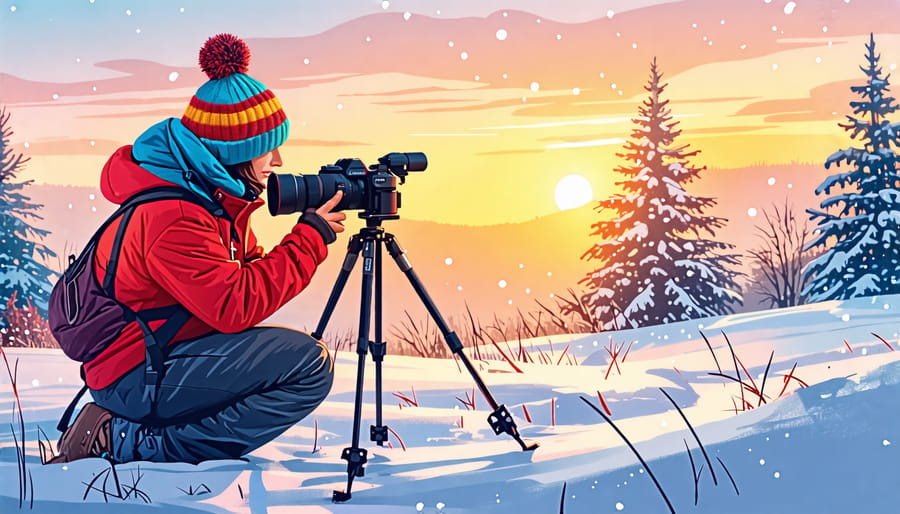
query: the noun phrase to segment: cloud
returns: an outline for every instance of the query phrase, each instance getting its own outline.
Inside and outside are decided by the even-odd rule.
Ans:
[[[579,125],[603,125],[629,122],[632,118],[630,117],[618,117],[616,118],[604,118],[581,120],[573,120],[553,122],[532,123],[528,124],[507,125],[484,127],[478,127],[472,129],[474,130],[495,130],[518,129],[535,129],[552,128]]]
[[[546,149],[553,149],[576,148],[591,147],[616,145],[625,143],[625,140],[621,138],[610,138],[606,139],[599,139],[582,141],[566,142],[550,144],[545,146]]]
[[[802,121],[827,121],[836,119],[835,111],[840,114],[850,112],[849,102],[857,97],[850,90],[851,86],[861,85],[863,79],[828,83],[811,89],[807,98],[795,99],[779,99],[769,100],[752,103],[738,111],[734,116],[756,116],[763,115],[766,122],[772,123]]]
[[[508,150],[498,150],[494,151],[484,152],[475,153],[475,155],[484,156],[503,156],[508,155],[531,154],[537,154],[544,153],[545,149],[510,149]]]
[[[70,156],[79,155],[88,155],[92,156],[101,155],[109,155],[125,143],[119,141],[96,139],[97,140],[83,139],[44,139],[37,141],[29,141],[27,148],[22,147],[18,151],[28,156],[55,156],[66,155]]]
[[[326,140],[302,139],[288,139],[285,143],[286,146],[304,146],[308,147],[312,146],[327,147],[363,146],[371,146],[371,143],[367,143],[352,141]]]
[[[487,137],[496,136],[496,133],[480,133],[476,134],[470,133],[410,133],[409,136],[418,137]]]

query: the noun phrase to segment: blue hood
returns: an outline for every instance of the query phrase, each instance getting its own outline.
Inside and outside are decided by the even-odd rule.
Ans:
[[[243,183],[229,175],[226,169],[210,152],[203,143],[176,118],[169,118],[150,127],[135,141],[132,150],[132,156],[139,165],[165,181],[178,184],[193,191],[210,200],[216,189],[220,189],[233,196],[244,198],[246,189]]]

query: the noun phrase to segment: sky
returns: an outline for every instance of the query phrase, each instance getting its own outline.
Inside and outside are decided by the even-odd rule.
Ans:
[[[682,132],[679,142],[699,151],[692,163],[714,170],[745,170],[758,178],[742,184],[742,190],[709,189],[701,179],[694,194],[710,194],[725,204],[741,202],[740,212],[758,211],[776,197],[793,196],[805,207],[814,195],[809,187],[791,191],[794,181],[766,170],[769,166],[821,165],[830,154],[854,143],[838,125],[850,111],[850,86],[865,81],[859,69],[870,32],[874,32],[885,73],[895,70],[900,59],[899,2],[888,0],[617,1],[428,1],[258,2],[252,10],[243,2],[158,2],[91,0],[43,2],[6,0],[0,12],[0,45],[11,50],[0,55],[0,101],[12,113],[13,146],[32,158],[21,177],[40,183],[96,187],[100,167],[117,147],[131,143],[145,128],[168,116],[180,117],[189,98],[206,79],[196,67],[196,54],[206,37],[229,30],[248,40],[253,54],[249,71],[277,94],[291,120],[291,136],[284,148],[285,172],[309,174],[343,157],[357,157],[368,163],[391,151],[424,151],[430,166],[401,187],[405,218],[465,225],[491,225],[523,222],[617,193],[619,153],[631,133],[654,57],[667,84],[665,95]]]
[[[189,65],[193,60],[192,52],[183,50],[199,47],[207,35],[223,31],[238,33],[247,38],[303,36],[316,34],[361,16],[383,12],[406,13],[444,18],[483,16],[514,5],[502,0],[473,1],[469,0],[268,0],[250,3],[243,0],[164,0],[150,2],[145,0],[3,0],[8,7],[0,11],[0,41],[4,48],[16,48],[15,52],[4,52],[0,59],[0,67],[3,71],[36,80],[77,80],[97,73],[86,60],[79,64],[71,57],[82,54],[96,61],[140,56],[174,65]],[[610,9],[617,12],[676,0],[606,0],[600,1],[566,0],[550,2],[543,0],[521,0],[514,3],[516,9],[564,22],[579,23],[606,16]],[[28,40],[28,45],[13,45],[14,41]],[[54,66],[46,66],[49,54]],[[91,26],[104,28],[95,33]]]

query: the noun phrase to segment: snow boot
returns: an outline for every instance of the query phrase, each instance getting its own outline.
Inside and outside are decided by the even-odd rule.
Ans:
[[[111,428],[112,413],[94,403],[88,403],[82,409],[72,425],[63,433],[57,445],[58,454],[45,463],[49,464],[66,463],[85,458],[102,458],[109,459],[112,451]]]

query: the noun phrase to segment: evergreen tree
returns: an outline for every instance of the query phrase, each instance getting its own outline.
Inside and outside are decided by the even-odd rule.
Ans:
[[[863,147],[837,151],[826,160],[825,167],[846,165],[847,169],[826,178],[816,189],[817,195],[829,195],[834,187],[840,189],[819,204],[824,211],[807,209],[813,220],[819,219],[814,238],[807,248],[826,247],[827,251],[807,265],[803,273],[811,280],[803,294],[812,302],[900,292],[900,271],[897,266],[900,255],[897,230],[900,225],[900,179],[897,156],[893,149],[900,144],[900,123],[891,124],[886,117],[898,109],[894,99],[889,96],[889,75],[883,77],[879,63],[880,55],[876,54],[874,36],[870,34],[870,40],[866,47],[866,65],[860,67],[867,77],[866,85],[850,87],[862,100],[849,102],[855,116],[847,115],[847,122],[839,124],[854,139],[860,138]]]
[[[734,249],[733,245],[704,238],[722,227],[727,220],[702,214],[717,203],[714,199],[689,195],[684,186],[698,177],[705,167],[696,167],[688,161],[700,151],[687,151],[688,146],[674,143],[681,133],[662,94],[666,88],[654,58],[651,64],[649,84],[644,87],[650,94],[639,107],[639,116],[632,120],[636,125],[622,153],[617,153],[627,162],[614,170],[626,176],[625,180],[617,183],[625,192],[598,202],[595,208],[599,213],[609,209],[615,213],[611,220],[593,223],[593,234],[601,239],[581,257],[599,262],[599,267],[582,280],[589,288],[582,299],[606,329],[636,327],[731,313],[743,299],[735,279],[742,274],[730,268],[738,263],[738,255],[724,253]]]
[[[14,152],[10,144],[10,137],[13,133],[9,122],[10,115],[5,108],[0,107],[0,311],[5,311],[10,298],[15,297],[15,307],[26,308],[30,299],[43,317],[47,317],[47,307],[53,272],[44,264],[35,259],[39,256],[44,259],[57,255],[39,241],[50,232],[29,225],[28,219],[44,219],[36,213],[41,205],[32,203],[22,192],[33,180],[15,183],[16,175],[30,159]],[[0,314],[0,321],[5,317]]]

